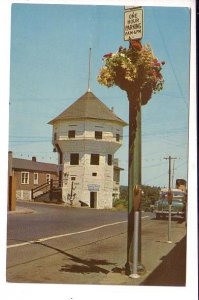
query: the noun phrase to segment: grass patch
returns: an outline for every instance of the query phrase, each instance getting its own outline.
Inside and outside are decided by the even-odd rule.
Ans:
[[[128,208],[128,201],[125,199],[116,199],[113,204],[113,207],[117,210],[127,210]]]

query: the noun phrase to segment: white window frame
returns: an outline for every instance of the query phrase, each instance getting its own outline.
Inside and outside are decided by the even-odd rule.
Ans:
[[[39,175],[38,177],[39,174],[37,173],[35,173],[33,174],[34,178],[33,179],[34,185],[38,185],[38,179]]]
[[[51,174],[46,174],[46,183],[50,183],[51,178]]]
[[[21,172],[21,184],[25,184],[23,185],[28,184],[29,184],[29,172]]]

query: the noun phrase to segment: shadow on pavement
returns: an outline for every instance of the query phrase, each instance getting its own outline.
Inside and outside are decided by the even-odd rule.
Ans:
[[[73,262],[74,261],[76,264],[70,265],[70,264],[62,266],[60,271],[62,272],[79,273],[83,274],[88,273],[100,273],[107,274],[110,272],[99,265],[110,265],[110,263],[108,261],[104,260],[98,260],[92,259],[84,260],[86,259],[81,259],[72,255],[69,255],[69,256]],[[68,257],[68,254],[67,255]]]
[[[81,258],[68,253],[62,250],[43,243],[41,242],[37,242],[37,244],[44,246],[51,249],[55,250],[60,253],[66,255],[70,260],[76,264],[67,264],[61,267],[60,271],[62,272],[79,273],[85,274],[86,273],[99,273],[108,274],[109,272],[110,271],[106,269],[101,267],[101,266],[114,265],[114,263],[110,263],[106,260],[88,259],[83,259]]]
[[[161,258],[162,262],[140,285],[149,286],[185,286],[186,284],[186,235],[171,251],[168,255]]]

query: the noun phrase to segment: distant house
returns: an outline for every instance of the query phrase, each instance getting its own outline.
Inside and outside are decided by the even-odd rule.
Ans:
[[[12,152],[9,152],[9,163],[11,170],[11,175],[15,178],[16,184],[16,199],[27,200],[31,200],[31,190],[44,184],[48,182],[52,179],[54,180],[58,180],[58,167],[56,164],[40,162],[37,162],[36,157],[32,157],[32,160],[23,159],[19,158],[12,158]]]

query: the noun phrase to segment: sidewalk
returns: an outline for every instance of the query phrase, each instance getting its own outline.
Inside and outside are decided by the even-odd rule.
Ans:
[[[6,213],[11,214],[27,214],[36,212],[36,210],[25,208],[27,207],[21,207],[16,204],[16,209],[12,211],[9,211]],[[48,205],[53,205],[57,206],[57,204],[56,203],[52,203],[38,202],[31,202],[28,200],[17,200],[17,203],[23,204],[24,202],[27,203],[34,203],[36,205],[41,205],[39,204],[43,205],[45,204]],[[63,204],[59,204],[59,206],[64,206]]]
[[[106,276],[100,283],[101,284],[135,285],[154,286],[185,286],[186,282],[186,231],[184,223],[180,224],[173,225],[172,234],[172,242],[171,244],[167,242],[167,236],[165,235],[165,239],[161,236],[157,234],[156,238],[154,240],[154,232],[150,232],[150,228],[144,229],[143,228],[142,243],[144,246],[142,246],[142,264],[146,267],[146,272],[137,279],[126,276],[124,271],[125,261],[121,259],[121,252],[115,252],[115,260],[119,263]],[[121,238],[117,241],[119,246],[120,244],[125,242],[127,236],[123,236],[123,241]]]
[[[151,286],[185,286],[186,282],[186,235],[181,240],[176,243],[170,244],[164,243],[161,247],[153,247],[156,245],[150,245],[152,246],[149,252],[153,251],[153,256],[148,255],[144,250],[142,254],[143,260],[142,262],[146,268],[146,273],[136,279],[134,277],[133,279],[128,276],[124,274],[124,270],[120,267],[107,274],[106,278],[99,283],[104,284],[134,285]]]

